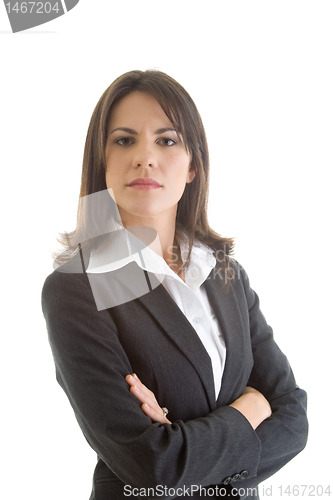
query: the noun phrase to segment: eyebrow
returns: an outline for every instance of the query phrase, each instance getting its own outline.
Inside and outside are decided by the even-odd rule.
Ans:
[[[130,128],[124,127],[118,127],[110,132],[110,134],[111,134],[116,131],[123,131],[133,135],[137,135],[137,132],[134,130]],[[168,131],[175,132],[177,133],[175,129],[174,128],[166,127],[165,128],[161,128],[155,131],[155,135],[162,134]]]

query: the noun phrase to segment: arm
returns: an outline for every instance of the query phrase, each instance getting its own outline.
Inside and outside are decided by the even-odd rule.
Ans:
[[[77,275],[55,272],[46,280],[43,291],[43,309],[56,368],[57,379],[69,398],[79,424],[88,442],[106,464],[124,483],[139,487],[155,487],[161,485],[172,487],[195,484],[208,485],[221,483],[223,479],[243,470],[247,470],[250,477],[255,477],[260,456],[260,441],[249,423],[240,412],[229,406],[219,408],[205,417],[186,422],[178,421],[171,424],[153,423],[142,411],[139,402],[129,389],[124,377],[133,371],[119,340],[116,328],[108,311],[97,311],[87,278],[83,275]]]
[[[258,295],[251,289],[248,277],[243,268],[240,268],[240,277],[243,286],[248,307],[254,365],[248,384],[262,393],[268,401],[272,410],[272,415],[261,423],[255,430],[261,444],[261,452],[256,481],[258,483],[268,478],[287,463],[305,447],[307,439],[308,425],[306,414],[306,406],[307,400],[305,392],[297,386],[292,370],[286,357],[275,343],[272,330],[268,325],[260,309]],[[248,478],[241,486],[250,487],[254,484],[253,478]]]
[[[260,392],[255,389],[251,387],[247,386],[244,391],[242,395],[232,403],[231,402],[230,406],[235,408],[243,414],[245,418],[249,421],[254,430],[267,418],[271,416],[271,408],[268,402],[264,396]]]
[[[240,411],[256,431],[261,444],[260,460],[256,476],[248,479],[242,483],[242,487],[252,487],[271,476],[302,450],[306,444],[308,427],[306,415],[306,393],[297,386],[291,369],[287,359],[275,343],[272,332],[260,310],[258,297],[250,287],[248,278],[244,270],[240,266],[235,274],[240,280],[234,286],[239,289],[235,292],[243,310],[249,311],[243,319],[251,333],[252,349],[254,364],[250,378],[243,394],[229,405]],[[156,421],[161,421],[161,411],[155,398],[151,391],[138,393],[133,390],[133,386],[138,385],[137,381],[130,381],[127,376],[126,381],[132,386],[131,390],[142,403],[148,403],[150,408],[141,408],[149,417]]]
[[[233,402],[229,406],[233,407],[240,411],[255,430],[262,421],[270,416],[272,412],[269,404],[265,397],[258,391],[251,387],[246,387],[242,395]],[[155,422],[166,423],[171,423],[164,415],[163,410],[158,403],[153,392],[148,389],[140,380],[134,372],[133,375],[127,375],[125,379],[129,385],[131,393],[142,403],[141,408],[145,414]]]

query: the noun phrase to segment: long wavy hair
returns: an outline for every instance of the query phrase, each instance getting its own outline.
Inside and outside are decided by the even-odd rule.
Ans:
[[[163,72],[155,70],[140,71],[136,70],[125,73],[117,78],[105,91],[96,105],[90,121],[85,144],[80,193],[80,199],[107,189],[106,182],[106,164],[105,151],[108,132],[108,126],[113,108],[122,98],[135,91],[147,92],[156,99],[182,139],[185,147],[192,159],[192,166],[196,174],[192,182],[187,184],[178,205],[176,219],[175,245],[179,243],[185,233],[188,240],[189,248],[187,262],[188,264],[194,240],[198,240],[211,248],[219,254],[219,260],[222,268],[228,268],[228,256],[232,251],[234,244],[233,238],[224,238],[214,231],[209,225],[207,215],[208,192],[209,186],[209,156],[206,135],[200,115],[193,100],[184,88],[175,80]],[[85,232],[88,225],[89,211],[84,204],[79,204],[76,229],[72,232],[60,234],[57,240],[64,246],[64,251],[54,257],[57,264],[63,264],[77,253],[81,240],[86,239]]]

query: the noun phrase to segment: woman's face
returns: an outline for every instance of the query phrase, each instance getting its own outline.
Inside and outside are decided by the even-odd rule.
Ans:
[[[184,191],[186,184],[193,180],[195,173],[191,166],[191,159],[173,125],[166,115],[157,101],[148,93],[136,91],[121,99],[113,108],[108,128],[108,134],[106,146],[106,180],[107,188],[112,188],[115,200],[119,208],[120,215],[124,224],[128,225],[138,223],[138,217],[147,218],[165,217],[175,219],[178,203]]]

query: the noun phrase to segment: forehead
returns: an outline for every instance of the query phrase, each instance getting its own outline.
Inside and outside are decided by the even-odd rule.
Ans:
[[[169,119],[156,99],[152,95],[145,92],[135,91],[119,100],[112,109],[109,122],[109,127],[127,126],[129,127],[131,123],[134,129],[134,125],[139,126],[151,125],[153,127],[157,125],[164,126],[173,127],[172,123]]]

